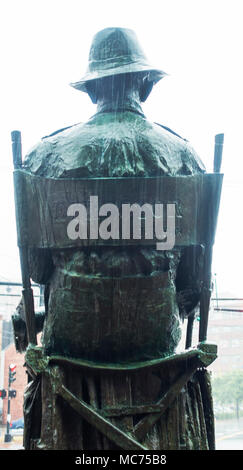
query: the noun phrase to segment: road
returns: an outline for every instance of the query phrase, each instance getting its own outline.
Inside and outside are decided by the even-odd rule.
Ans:
[[[238,422],[236,419],[230,420],[216,420],[215,424],[216,432],[216,450],[243,450],[243,417]],[[6,427],[0,426],[0,450],[15,450],[23,448],[23,435],[14,435],[11,443],[4,443],[4,436],[6,431]]]
[[[11,431],[12,437],[12,441],[7,443],[4,442],[4,439],[6,431],[6,426],[4,426],[0,425],[0,450],[17,450],[23,448],[23,431],[21,430],[17,430]]]
[[[235,419],[229,420],[216,420],[215,426],[216,428],[216,450],[243,450],[243,418],[238,419],[240,420]]]

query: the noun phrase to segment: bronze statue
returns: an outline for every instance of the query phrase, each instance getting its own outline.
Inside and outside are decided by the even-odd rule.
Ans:
[[[181,335],[181,322],[186,317],[191,325],[202,294],[203,271],[208,275],[211,265],[211,257],[206,271],[202,244],[176,244],[172,250],[158,251],[152,243],[92,243],[65,248],[57,242],[46,250],[29,245],[27,251],[29,275],[35,282],[45,285],[45,314],[41,349],[32,345],[27,350],[27,366],[34,379],[28,386],[25,402],[25,448],[78,449],[165,449],[205,449],[214,447],[213,419],[209,380],[205,367],[203,373],[198,368],[207,365],[216,357],[208,345],[180,354],[175,354]],[[142,181],[173,181],[184,187],[186,181],[201,182],[206,169],[199,157],[186,140],[161,124],[148,122],[140,106],[148,97],[153,87],[166,73],[149,65],[133,31],[121,28],[105,28],[94,37],[90,51],[88,71],[83,79],[71,85],[89,94],[92,102],[97,104],[97,113],[86,122],[62,129],[42,139],[27,155],[21,168],[26,173],[40,177],[38,181],[63,180],[63,185],[67,181],[100,181],[107,185],[115,179],[122,187],[123,181],[133,181],[134,187]],[[203,307],[206,311],[210,295],[210,275],[204,287]],[[43,215],[40,225],[45,224],[47,219]],[[69,413],[72,413],[72,432],[70,425]],[[79,411],[83,419],[77,415],[77,407],[81,407]],[[45,225],[45,231],[54,229]],[[110,193],[110,203],[115,195]],[[55,392],[63,398],[56,399]],[[207,314],[203,329],[207,326]],[[218,212],[214,208],[214,219]],[[187,347],[191,346],[189,337]]]

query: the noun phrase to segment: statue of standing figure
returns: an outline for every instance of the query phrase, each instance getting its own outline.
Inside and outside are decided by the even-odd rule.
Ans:
[[[170,251],[159,251],[155,247],[140,243],[131,245],[122,243],[115,245],[99,245],[41,250],[29,247],[28,254],[30,277],[37,283],[45,285],[45,312],[41,350],[53,372],[37,374],[26,390],[25,399],[25,417],[26,421],[25,448],[76,449],[119,449],[120,444],[122,448],[171,449],[208,449],[214,446],[213,416],[209,377],[205,368],[203,373],[197,369],[202,367],[201,356],[209,352],[197,349],[195,353],[176,354],[176,349],[181,339],[181,320],[193,317],[201,297],[203,246],[176,246]],[[147,99],[154,85],[167,74],[149,64],[132,30],[122,28],[106,28],[95,35],[90,50],[88,71],[82,80],[71,85],[75,88],[87,93],[98,110],[87,122],[73,125],[43,138],[26,156],[22,168],[26,173],[46,179],[91,179],[185,177],[195,177],[205,174],[205,167],[189,142],[163,125],[148,121],[142,110],[141,103]],[[74,404],[65,402],[64,389],[62,383],[76,395],[77,399],[89,407],[89,418],[80,419]],[[161,400],[169,391],[171,395],[165,413],[159,415],[158,407],[162,408]],[[112,422],[119,437],[114,440],[105,428]],[[91,426],[93,410],[100,410],[95,429]],[[55,379],[59,384],[58,388],[61,398],[53,398]],[[125,440],[127,435],[133,435],[134,441]]]

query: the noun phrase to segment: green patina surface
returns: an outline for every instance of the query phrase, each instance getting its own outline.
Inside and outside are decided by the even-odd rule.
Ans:
[[[79,367],[82,369],[87,369],[101,371],[122,371],[126,372],[159,367],[165,365],[171,365],[180,363],[185,364],[192,359],[198,358],[202,366],[208,366],[217,358],[217,346],[214,344],[204,342],[199,344],[197,348],[192,348],[184,352],[172,354],[165,357],[161,357],[153,360],[132,362],[110,363],[95,362],[82,359],[78,359],[57,355],[53,355],[49,356],[44,353],[44,349],[41,347],[29,345],[26,352],[26,361],[36,374],[43,372],[48,368],[49,364],[61,364],[69,366]]]

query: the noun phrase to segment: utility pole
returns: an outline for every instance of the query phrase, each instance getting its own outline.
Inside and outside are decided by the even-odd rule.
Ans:
[[[16,372],[16,364],[10,364],[9,367],[9,371],[8,390],[8,399],[7,418],[7,425],[6,432],[4,440],[4,442],[11,442],[12,438],[12,436],[10,433],[10,425],[11,419],[10,408],[12,395],[11,384],[17,379],[15,378]]]

